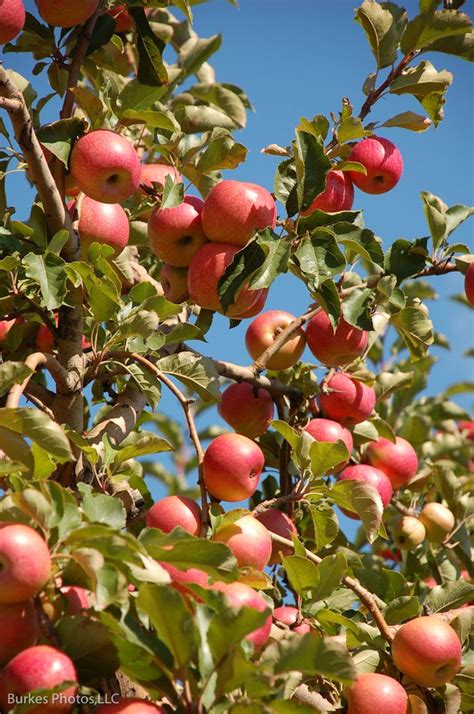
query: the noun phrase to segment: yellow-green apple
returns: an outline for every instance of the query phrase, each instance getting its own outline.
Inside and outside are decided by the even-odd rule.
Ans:
[[[213,310],[232,317],[237,317],[249,310],[261,299],[262,290],[251,291],[244,285],[239,292],[234,303],[224,312],[218,293],[218,282],[238,251],[238,246],[213,243],[205,243],[194,256],[189,267],[188,278],[189,293],[192,300],[202,308]]]
[[[79,206],[78,229],[82,256],[87,259],[89,246],[94,242],[111,246],[117,256],[128,244],[130,232],[129,220],[126,213],[119,203],[101,203],[85,195],[81,203],[71,202],[68,206],[71,215],[75,216],[76,206]]]
[[[293,606],[281,606],[273,610],[273,620],[277,623],[281,623],[287,625],[293,631],[301,634],[305,634],[312,631],[310,624],[305,620],[301,618],[300,614],[297,608]]]
[[[206,198],[202,214],[203,228],[210,241],[236,245],[242,247],[250,240],[257,231],[268,227],[274,228],[276,224],[276,206],[272,195],[264,188],[255,184],[232,180],[223,180],[212,189]]]
[[[386,473],[390,480],[394,489],[397,489],[407,485],[416,474],[418,469],[418,458],[415,450],[411,444],[403,438],[397,436],[395,442],[393,442],[383,437],[369,444],[365,452],[364,459],[369,461],[373,465]]]
[[[297,535],[297,530],[294,524],[287,514],[276,509],[271,508],[257,515],[256,518],[264,525],[267,530],[291,541],[293,534]],[[293,550],[283,545],[274,542],[272,545],[272,551],[269,564],[281,563],[281,554],[286,557],[292,554]]]
[[[0,5],[0,44],[4,44],[14,39],[20,32],[23,28],[26,15],[24,5],[22,0],[1,0]]]
[[[53,26],[65,28],[69,28],[83,23],[91,17],[97,9],[99,4],[99,0],[81,0],[81,3],[76,0],[35,0],[40,14],[44,21]]]
[[[364,383],[343,373],[339,372],[333,375],[327,385],[329,393],[321,393],[319,397],[319,404],[325,417],[339,422],[345,425],[354,425],[368,419],[372,414],[376,401],[375,390]]]
[[[9,332],[12,328],[14,325],[16,321],[15,319],[11,320],[1,320],[0,323],[0,344],[3,344]]]
[[[4,666],[9,661],[19,652],[35,644],[40,634],[40,630],[33,599],[22,602],[0,605],[0,666]]]
[[[257,360],[268,347],[270,347],[284,329],[297,319],[294,315],[282,310],[270,310],[259,315],[248,327],[245,339],[247,349],[252,359]],[[267,364],[267,368],[271,370],[283,370],[294,366],[299,360],[305,348],[306,342],[304,330],[300,327],[277,351],[270,359]]]
[[[271,537],[267,529],[261,522],[251,515],[247,515],[238,519],[232,523],[224,523],[216,532],[213,537],[214,541],[225,543],[230,549],[237,560],[239,567],[251,567],[258,570],[263,570],[269,562],[272,551],[272,542]]]
[[[437,615],[419,617],[409,621],[401,626],[396,633],[392,643],[392,656],[397,667],[408,677],[418,684],[424,687],[439,687],[451,681],[460,669],[462,653],[460,641],[454,629]]]
[[[272,397],[268,391],[262,388],[258,388],[246,382],[232,384],[224,390],[221,401],[218,406],[218,411],[221,417],[237,432],[253,439],[266,432],[274,416],[274,405]]]
[[[116,33],[123,33],[128,32],[133,30],[134,23],[126,8],[125,4],[121,4],[109,10],[108,13],[110,15],[114,18],[116,23],[115,30]]]
[[[210,589],[219,591],[226,595],[231,606],[238,608],[244,606],[252,608],[261,612],[269,609],[269,606],[262,596],[252,588],[245,584],[240,582],[224,583],[219,582],[212,585]],[[246,639],[253,643],[254,647],[258,649],[264,646],[268,640],[270,633],[272,621],[272,617],[270,613],[264,624],[246,636]]]
[[[169,534],[177,525],[192,535],[199,535],[201,524],[201,510],[197,502],[190,498],[183,496],[174,496],[168,496],[154,503],[146,515],[146,523],[147,527],[158,528],[164,532]]]
[[[455,524],[455,517],[451,510],[442,504],[436,502],[432,502],[426,504],[423,508],[419,517],[426,530],[427,539],[432,543],[438,544],[443,542],[452,530]]]
[[[325,311],[321,310],[309,321],[306,332],[306,337],[309,348],[317,359],[324,364],[330,366],[342,366],[350,363],[363,354],[367,348],[368,340],[368,332],[354,327],[341,317],[335,331]]]
[[[71,174],[79,189],[92,199],[104,203],[118,203],[127,199],[139,188],[141,169],[139,158],[132,144],[124,137],[110,130],[98,129],[83,135],[75,144],[72,150],[70,160],[70,168]]]
[[[347,714],[400,714],[407,714],[408,708],[408,696],[402,685],[391,677],[377,673],[366,672],[358,675],[351,687],[345,691],[348,702]]]
[[[365,138],[356,144],[349,157],[349,161],[360,162],[366,169],[366,174],[353,171],[348,171],[351,181],[361,190],[370,194],[381,194],[392,190],[400,179],[403,171],[403,161],[401,153],[392,142],[382,137],[373,136]]]
[[[361,482],[371,486],[377,491],[382,501],[384,508],[389,505],[392,495],[392,488],[389,478],[381,471],[371,466],[363,464],[356,464],[358,465],[349,466],[342,471],[337,477],[339,481],[344,481],[351,480]],[[360,516],[352,512],[342,510],[345,514],[354,519],[359,519]]]
[[[93,594],[88,590],[79,586],[64,586],[59,589],[66,601],[66,613],[69,615],[74,615],[90,608],[92,604]]]
[[[239,434],[231,433],[218,436],[209,445],[205,453],[203,464],[204,482],[211,495],[220,500],[235,502],[249,498],[257,489],[261,473],[264,466],[264,454],[258,445],[247,437]]]
[[[339,170],[331,170],[327,173],[325,190],[317,196],[306,211],[301,212],[301,216],[307,216],[311,214],[316,210],[328,212],[337,212],[351,209],[354,201],[354,189],[351,181],[347,173]]]
[[[121,698],[120,700],[114,703],[108,703],[100,705],[95,711],[95,714],[165,714],[165,710],[160,706],[149,701],[137,698]]]
[[[186,267],[190,265],[195,255],[207,240],[201,222],[202,200],[193,196],[186,196],[181,204],[174,207],[154,209],[148,223],[148,239],[153,252],[162,260],[175,267]]]
[[[468,302],[474,307],[474,261],[469,266],[465,276],[464,284],[465,292]]]
[[[18,523],[8,522],[1,522],[0,527],[0,603],[5,604],[21,602],[33,597],[41,591],[47,582],[51,574],[51,559],[47,544],[37,532],[29,526]]]
[[[307,425],[304,427],[304,431],[310,434],[316,441],[320,442],[335,443],[342,440],[348,450],[349,456],[347,460],[342,462],[327,473],[336,473],[346,466],[353,448],[353,439],[350,431],[339,423],[335,421],[323,418],[317,418],[309,421]]]
[[[6,712],[11,708],[11,698],[24,696],[33,691],[40,689],[53,689],[67,682],[73,682],[77,683],[78,679],[73,661],[63,652],[47,645],[37,645],[23,650],[12,659],[3,670],[0,682],[0,700]],[[73,684],[61,691],[61,699],[51,695],[47,700],[28,709],[29,714],[67,714],[73,710],[75,706],[74,700],[77,690],[77,684]]]
[[[403,550],[408,550],[416,547],[422,543],[426,537],[426,530],[422,522],[417,517],[404,515],[400,515],[392,522],[392,534],[393,540],[396,546]]]
[[[188,287],[188,269],[184,267],[180,268],[171,266],[165,263],[164,263],[161,269],[160,276],[160,282],[162,286],[165,297],[171,302],[178,304],[187,300],[189,296]]]
[[[167,176],[170,176],[174,183],[180,183],[184,180],[176,168],[170,165],[162,163],[155,163],[151,164],[141,164],[140,190],[142,195],[149,195],[142,186],[153,189],[153,184],[157,184],[162,188],[165,184]],[[139,217],[140,220],[149,220],[152,214],[153,209],[149,208],[142,212]]]

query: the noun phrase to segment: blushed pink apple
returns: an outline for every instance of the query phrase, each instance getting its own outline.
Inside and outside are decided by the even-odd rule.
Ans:
[[[313,631],[310,625],[306,620],[302,619],[300,623],[296,624],[300,618],[300,614],[297,608],[292,606],[281,606],[273,610],[273,620],[277,623],[282,623],[290,627],[292,631],[305,634]]]
[[[460,431],[464,433],[468,439],[473,440],[474,440],[474,421],[461,421],[458,426],[459,426]]]
[[[393,521],[391,529],[392,533],[392,537],[395,545],[402,550],[412,550],[422,543],[426,537],[426,530],[421,520],[414,516],[400,515]]]
[[[162,260],[175,267],[186,267],[190,265],[195,255],[207,240],[201,222],[201,216],[203,201],[195,196],[186,196],[180,205],[168,208],[157,208],[153,211],[148,224],[148,239],[153,252]]]
[[[115,28],[115,32],[119,34],[132,31],[134,27],[134,23],[126,8],[125,4],[121,4],[109,10],[108,13],[110,15],[115,19],[116,24]]]
[[[297,530],[294,524],[287,514],[276,509],[271,508],[255,516],[269,531],[289,540],[292,540],[292,534],[297,535]],[[276,542],[272,544],[272,552],[269,564],[281,563],[281,553],[286,557],[293,554],[293,550]]]
[[[164,708],[149,701],[137,698],[120,698],[120,700],[114,703],[108,703],[100,705],[95,711],[95,714],[166,714]]]
[[[64,586],[60,588],[60,592],[64,595],[66,602],[66,613],[69,615],[74,615],[90,608],[92,604],[93,594],[88,590],[79,586]]]
[[[209,587],[209,577],[207,573],[197,568],[189,568],[185,570],[181,570],[170,563],[159,561],[159,563],[169,574],[172,580],[171,586],[175,589],[185,594],[191,594],[193,598],[196,598],[195,594],[186,586],[194,584],[204,588]]]
[[[306,332],[306,337],[309,348],[319,361],[328,366],[345,366],[364,354],[368,344],[368,333],[349,324],[341,316],[335,331],[325,311],[321,310],[309,321]]]
[[[50,329],[45,325],[41,324],[38,328],[35,340],[36,347],[40,352],[49,353],[53,351],[55,340],[53,335]]]
[[[474,261],[469,266],[469,267],[465,275],[464,285],[465,291],[466,296],[469,303],[474,307]]]
[[[56,27],[69,28],[83,23],[91,17],[97,9],[100,0],[81,0],[81,3],[76,0],[35,0],[40,14],[44,21],[49,24]]]
[[[72,150],[70,160],[70,168],[71,174],[78,187],[89,197],[99,202],[115,204],[127,199],[139,188],[141,169],[139,158],[132,144],[124,137],[110,130],[98,129],[85,134],[77,141]]]
[[[266,432],[274,414],[274,403],[271,395],[267,390],[255,387],[247,382],[231,384],[223,391],[221,401],[218,405],[218,411],[221,417],[237,432],[253,439]]]
[[[40,629],[33,600],[29,599],[24,602],[0,605],[0,667],[5,665],[9,661],[19,652],[35,644],[40,634]]]
[[[111,246],[116,256],[125,248],[129,241],[130,229],[129,221],[126,213],[119,203],[102,203],[85,196],[80,204],[78,223],[78,229],[81,247],[81,253],[86,259],[89,246],[94,242]],[[74,212],[77,204],[73,203],[70,208],[70,213]]]
[[[257,231],[268,227],[274,228],[276,224],[276,206],[272,195],[264,188],[255,184],[232,180],[223,180],[212,189],[205,200],[202,216],[203,228],[210,241],[235,245],[242,247],[250,240]]]
[[[51,574],[51,559],[47,544],[37,532],[29,526],[18,523],[8,522],[0,522],[0,604],[18,603],[33,597],[43,589]]]
[[[212,585],[211,589],[219,591],[228,597],[231,606],[236,608],[244,606],[250,607],[262,612],[269,609],[269,605],[258,592],[241,582],[223,583],[218,582]],[[259,649],[265,645],[268,640],[270,633],[272,621],[272,617],[270,613],[264,624],[246,636],[247,640],[251,641],[256,649]]]
[[[257,570],[263,570],[269,562],[272,551],[272,542],[271,537],[266,527],[256,518],[251,515],[247,515],[238,519],[232,523],[225,523],[219,528],[213,537],[214,541],[225,543],[230,549],[237,560],[239,567],[251,567]]]
[[[235,319],[248,319],[254,317],[260,313],[265,306],[268,295],[269,288],[257,289],[259,290],[254,291],[257,296],[256,300],[253,303],[250,307],[240,312],[235,315]]]
[[[162,188],[165,184],[167,176],[170,176],[174,183],[181,183],[183,178],[176,168],[170,165],[162,163],[155,163],[151,164],[142,164],[141,168],[140,189],[142,195],[148,195],[142,186],[152,189],[154,184],[158,184]],[[151,208],[140,213],[139,220],[149,220],[152,214],[153,209]]]
[[[26,15],[24,5],[22,0],[2,0],[0,3],[0,44],[5,44],[11,41],[20,33],[24,26]]]
[[[335,443],[341,441],[345,444],[350,457],[353,447],[353,439],[350,431],[337,422],[332,420],[321,418],[317,418],[309,421],[304,430],[312,436],[316,441],[321,442]],[[346,466],[349,459],[345,460],[332,469],[329,473],[336,473]]]
[[[348,172],[350,179],[361,190],[370,194],[381,194],[392,190],[400,179],[403,171],[403,161],[401,153],[391,141],[381,137],[372,136],[363,139],[355,145],[348,160],[361,163],[366,169],[366,174],[353,171]]]
[[[408,708],[408,696],[402,685],[391,677],[379,673],[365,672],[358,675],[351,687],[346,692],[348,707],[347,714],[374,714],[378,712],[382,714],[407,714]]]
[[[393,442],[383,437],[374,442],[369,443],[365,453],[365,458],[374,466],[383,471],[389,478],[394,489],[397,489],[407,485],[416,474],[418,469],[418,458],[416,452],[411,444],[403,438],[397,436],[395,442]]]
[[[392,487],[389,479],[383,472],[371,466],[362,464],[346,467],[338,476],[338,481],[352,480],[364,483],[373,487],[379,494],[384,508],[389,505],[392,495]],[[344,510],[345,514],[354,519],[360,519],[357,514]]]
[[[188,287],[188,268],[177,268],[164,263],[160,273],[160,281],[166,299],[177,304],[181,303],[187,300],[189,296]]]
[[[451,510],[442,504],[435,502],[430,502],[425,505],[422,510],[419,517],[425,527],[428,540],[432,543],[438,544],[443,542],[454,528],[455,522],[455,517]]]
[[[362,382],[339,371],[330,379],[327,385],[330,391],[328,394],[321,393],[319,397],[319,403],[324,416],[346,425],[353,425],[364,421],[370,417],[375,406],[376,400],[375,390]]]
[[[270,345],[274,342],[281,332],[297,319],[294,315],[282,310],[270,310],[259,315],[248,327],[245,339],[247,349],[252,359],[257,360]],[[299,360],[305,349],[306,341],[304,330],[300,327],[278,350],[270,359],[267,364],[267,368],[273,370],[283,370],[294,366]]]
[[[183,496],[177,496],[173,495],[161,499],[154,503],[146,515],[146,526],[152,528],[158,528],[164,532],[169,533],[177,526],[179,526],[192,535],[199,535],[201,524],[201,510],[198,504],[193,499]]]
[[[258,445],[248,438],[239,434],[232,433],[218,436],[209,445],[204,455],[203,469],[205,484],[211,495],[220,500],[235,502],[249,498],[257,489],[261,473],[264,466],[264,454]]]
[[[316,197],[307,210],[301,212],[301,216],[305,217],[311,214],[316,210],[328,212],[337,212],[352,209],[354,198],[354,190],[351,179],[346,172],[332,169],[328,173],[326,179],[326,185],[325,190]]]
[[[15,319],[11,320],[1,320],[0,323],[0,344],[3,344],[9,332],[12,328],[14,325],[16,321]]]

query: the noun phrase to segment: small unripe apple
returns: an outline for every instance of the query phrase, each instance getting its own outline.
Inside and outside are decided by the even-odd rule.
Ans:
[[[276,207],[274,199],[266,189],[255,184],[232,180],[223,180],[212,189],[205,200],[202,216],[203,228],[210,241],[235,245],[242,247],[250,240],[257,231],[268,227],[274,228],[276,224]]]
[[[128,244],[130,233],[129,221],[126,213],[119,203],[101,203],[85,195],[80,205],[78,224],[78,228],[82,257],[87,258],[89,246],[94,242],[111,246],[114,250],[114,254],[118,255]],[[69,206],[70,213],[74,215],[77,203],[73,202]]]
[[[350,457],[353,447],[353,440],[350,431],[337,422],[327,419],[321,418],[317,418],[309,421],[307,425],[304,427],[304,431],[310,434],[316,441],[320,442],[335,443],[341,440],[345,445],[348,451]],[[347,465],[349,458],[347,460],[342,462],[327,473],[336,473]]]
[[[149,701],[137,698],[121,698],[120,700],[114,703],[108,703],[100,705],[95,711],[95,714],[166,714],[164,708]]]
[[[5,665],[9,661],[19,652],[35,644],[40,634],[40,629],[33,600],[29,599],[24,602],[0,605],[0,667]]]
[[[258,570],[263,570],[269,562],[272,551],[272,542],[271,537],[267,529],[261,522],[251,515],[241,517],[232,523],[227,523],[220,527],[213,537],[214,541],[225,543],[230,549],[237,560],[239,567],[251,567]]]
[[[247,349],[251,357],[255,360],[259,358],[268,347],[270,347],[284,329],[297,319],[294,315],[282,310],[269,310],[256,318],[248,327],[245,339]],[[267,368],[271,370],[283,370],[294,366],[299,360],[305,349],[306,341],[304,330],[300,327],[278,350],[270,359],[267,364]]]
[[[164,187],[167,176],[170,176],[174,183],[180,183],[184,180],[176,168],[170,165],[161,163],[154,163],[152,164],[143,164],[141,167],[141,171],[140,184],[152,189],[154,184],[158,184],[162,188]],[[140,220],[149,220],[152,214],[153,209],[151,208],[146,210],[139,215]],[[141,186],[140,190],[142,195],[148,195],[146,191]]]
[[[438,544],[443,542],[454,527],[455,523],[455,518],[453,512],[441,503],[433,502],[426,504],[422,510],[419,517],[426,530],[426,537],[432,543]]]
[[[2,0],[0,3],[0,44],[5,44],[11,41],[20,33],[24,26],[26,15],[24,5],[22,0]]]
[[[212,585],[211,589],[219,591],[227,596],[231,606],[236,608],[244,606],[250,607],[262,612],[270,607],[260,594],[250,587],[241,582],[223,583],[218,582]],[[268,640],[270,633],[272,621],[272,617],[270,613],[264,624],[246,636],[246,639],[253,643],[254,647],[257,649],[261,648]]]
[[[287,514],[276,509],[271,508],[257,515],[256,518],[265,526],[267,530],[291,541],[293,534],[297,535],[297,530],[294,524]],[[293,550],[276,542],[272,544],[272,552],[269,564],[276,564],[281,562],[281,554],[286,557],[293,554]]]
[[[474,261],[469,266],[469,267],[465,275],[464,285],[466,297],[469,303],[474,307]]]
[[[152,528],[158,528],[164,532],[169,533],[177,526],[179,526],[192,535],[199,535],[201,524],[201,510],[199,506],[193,499],[183,496],[168,496],[154,503],[146,515],[146,526]]]
[[[381,471],[371,466],[362,464],[346,467],[338,476],[338,481],[352,480],[364,483],[374,488],[379,494],[384,508],[389,505],[392,495],[392,489],[391,484],[387,476]],[[357,514],[344,510],[344,513],[350,517],[356,519],[361,517]]]
[[[366,672],[358,675],[354,683],[346,692],[348,703],[347,714],[400,714],[407,714],[408,698],[406,691],[399,682],[392,678],[382,674]]]
[[[300,618],[300,614],[297,608],[292,606],[281,606],[273,610],[273,620],[277,623],[282,623],[290,627],[292,631],[297,632],[301,634],[305,634],[312,631],[310,624],[304,619],[297,626],[296,624]]]
[[[221,417],[237,432],[253,439],[266,432],[274,416],[274,403],[271,395],[266,389],[258,388],[246,382],[232,384],[223,391],[221,401],[218,405],[218,411]]]
[[[261,473],[264,466],[264,455],[259,446],[251,440],[243,435],[231,433],[218,436],[209,445],[204,455],[203,469],[205,484],[211,495],[220,500],[235,502],[249,498],[257,489]]]
[[[316,197],[307,210],[301,212],[301,216],[305,217],[312,214],[316,209],[327,212],[337,212],[351,209],[354,201],[354,189],[351,181],[347,173],[339,170],[331,170],[327,173],[325,190]]]
[[[403,438],[397,436],[395,442],[393,442],[383,437],[369,444],[365,453],[365,458],[373,465],[386,473],[390,480],[394,489],[397,489],[407,485],[416,474],[418,469],[418,458],[416,452],[411,444]]]
[[[330,379],[327,385],[329,390],[328,394],[321,393],[319,397],[319,403],[324,416],[346,425],[354,425],[368,419],[372,414],[376,401],[375,390],[364,383],[343,373],[339,372]]]
[[[188,268],[177,268],[164,263],[160,273],[160,282],[162,286],[165,297],[171,302],[178,304],[187,300],[189,296],[188,287]]]
[[[328,366],[341,366],[351,363],[365,352],[368,342],[368,333],[349,324],[341,317],[335,331],[327,314],[321,309],[308,323],[306,334],[308,346],[318,360]]]
[[[22,602],[33,597],[41,591],[50,577],[51,573],[51,559],[47,544],[39,534],[31,527],[19,523],[3,522],[0,525],[0,603],[5,604]]]
[[[69,615],[75,615],[81,613],[81,612],[90,608],[92,604],[93,594],[88,590],[79,586],[63,586],[60,590],[66,601],[66,613]]]
[[[203,201],[195,196],[186,196],[180,205],[168,208],[157,208],[152,212],[148,225],[148,239],[153,252],[162,260],[175,267],[186,267],[190,265],[195,255],[207,240],[201,222],[201,216]]]
[[[404,624],[397,631],[392,643],[392,656],[397,667],[408,677],[421,686],[426,687],[440,687],[453,679],[461,667],[461,660],[462,654],[460,641],[454,629],[438,616],[429,616],[419,617]]]
[[[89,19],[94,13],[99,5],[99,0],[81,0],[81,3],[76,0],[35,0],[40,14],[44,21],[49,24],[56,27],[69,28],[83,23]]]
[[[403,171],[403,161],[400,151],[391,141],[381,137],[372,136],[362,139],[353,149],[348,160],[361,163],[366,169],[366,174],[353,171],[348,172],[353,183],[361,190],[370,194],[381,194],[392,190],[400,179]]]
[[[77,141],[72,150],[70,160],[70,168],[71,174],[80,190],[93,199],[100,202],[113,204],[122,202],[128,198],[139,188],[141,169],[139,158],[132,144],[124,137],[110,130],[98,129],[85,134]]]
[[[129,32],[133,30],[134,26],[133,20],[129,14],[127,10],[125,5],[121,4],[109,10],[108,13],[110,15],[115,19],[116,24],[115,28],[115,32],[119,34]]]
[[[409,550],[418,546],[426,539],[426,530],[424,525],[417,517],[402,515],[395,519],[392,525],[392,535],[394,543],[402,550]]]

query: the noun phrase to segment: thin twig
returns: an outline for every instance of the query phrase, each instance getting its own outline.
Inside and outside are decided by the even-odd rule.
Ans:
[[[17,408],[21,397],[27,387],[30,380],[39,367],[44,366],[49,370],[57,386],[63,390],[67,390],[68,380],[68,375],[66,371],[54,356],[48,353],[37,352],[29,355],[25,360],[25,365],[33,371],[21,384],[16,384],[11,388],[6,401],[6,408]]]
[[[304,490],[300,492],[294,491],[292,493],[273,498],[262,502],[255,507],[252,512],[253,515],[257,515],[264,512],[269,509],[275,506],[282,504],[293,502],[302,501],[308,493]]]

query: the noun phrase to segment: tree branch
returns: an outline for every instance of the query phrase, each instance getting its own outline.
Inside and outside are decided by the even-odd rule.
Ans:
[[[362,106],[358,116],[363,120],[370,112],[372,107],[378,100],[385,90],[389,88],[390,84],[402,73],[405,68],[417,54],[416,50],[405,55],[396,67],[392,69],[386,78],[378,88],[374,89],[370,92]]]
[[[18,408],[21,396],[25,391],[31,379],[38,368],[44,365],[48,369],[58,387],[66,391],[68,387],[68,374],[53,355],[46,353],[37,352],[29,355],[25,360],[25,365],[32,370],[32,374],[27,377],[21,384],[15,384],[11,389],[7,398],[6,407],[11,408]]]

